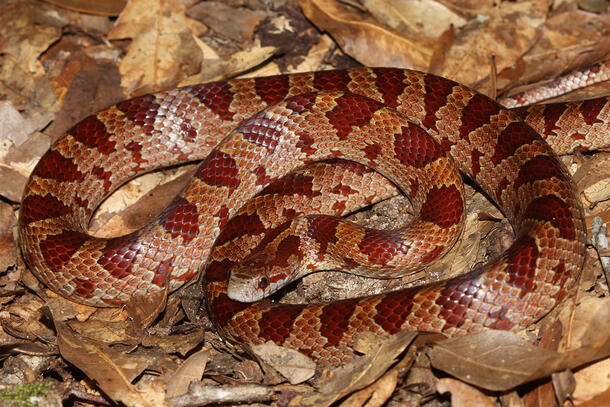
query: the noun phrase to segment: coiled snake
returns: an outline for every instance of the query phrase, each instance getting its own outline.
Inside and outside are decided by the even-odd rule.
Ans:
[[[520,111],[528,126],[517,114],[458,84],[436,76],[408,70],[363,68],[203,84],[139,97],[111,107],[78,123],[43,156],[30,178],[23,199],[19,225],[21,248],[31,269],[51,289],[75,301],[98,306],[122,306],[132,295],[163,290],[167,280],[172,290],[193,279],[204,266],[207,307],[217,328],[225,338],[247,344],[272,341],[297,349],[326,364],[350,360],[356,335],[366,331],[382,335],[415,329],[457,334],[488,328],[505,329],[528,324],[546,313],[563,298],[582,268],[586,243],[582,209],[567,171],[550,148],[530,126],[542,131],[557,153],[575,148],[608,145],[609,110],[606,98],[569,105],[550,105]],[[276,304],[266,300],[251,304],[232,301],[226,295],[228,272],[261,238],[265,230],[289,218],[314,211],[337,215],[374,201],[377,189],[383,198],[394,193],[391,185],[360,165],[336,162],[282,177],[294,169],[317,160],[347,158],[380,170],[399,186],[417,192],[420,186],[409,184],[396,170],[429,166],[434,174],[440,149],[446,152],[466,175],[474,180],[506,215],[515,229],[515,242],[501,257],[460,277],[434,285],[330,303],[304,305]],[[111,239],[93,238],[86,233],[88,221],[99,202],[124,182],[146,171],[206,157],[190,183],[154,222],[131,234]],[[434,203],[423,218],[441,228],[453,225],[455,216],[447,212],[437,186],[429,186]],[[321,249],[344,238],[335,222],[330,221]],[[240,212],[239,207],[266,187],[268,191]],[[284,249],[295,249],[295,237],[285,239]],[[427,130],[439,144],[425,139],[418,125]],[[389,253],[368,258],[392,258],[395,249]],[[368,238],[361,234],[356,246]],[[269,215],[260,215],[266,206]]]

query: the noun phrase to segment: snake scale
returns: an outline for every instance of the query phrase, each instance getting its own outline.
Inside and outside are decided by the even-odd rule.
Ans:
[[[26,260],[33,272],[53,290],[75,301],[96,306],[121,306],[135,294],[155,293],[165,288],[176,289],[205,269],[205,294],[209,315],[224,338],[240,343],[255,344],[270,341],[297,349],[324,364],[351,360],[356,337],[364,331],[387,336],[402,330],[426,330],[455,335],[487,328],[508,329],[534,322],[560,301],[579,274],[584,261],[585,233],[582,210],[569,174],[549,146],[561,154],[576,148],[607,146],[610,115],[606,98],[572,104],[537,106],[516,113],[450,80],[414,71],[384,68],[360,68],[209,83],[142,96],[112,106],[79,122],[43,156],[30,177],[23,198],[19,224],[20,243]],[[513,225],[516,237],[511,247],[500,257],[457,278],[427,286],[322,304],[277,304],[267,300],[251,303],[236,302],[227,297],[228,273],[263,237],[265,231],[295,216],[316,212],[339,215],[396,193],[393,185],[362,165],[379,169],[400,188],[418,190],[393,170],[433,166],[443,150],[496,203]],[[87,225],[98,203],[126,181],[153,169],[204,159],[190,183],[152,223],[132,233],[109,240],[87,235]],[[454,222],[438,194],[432,209],[422,209],[427,220],[442,228]],[[346,238],[330,222],[323,247]],[[295,250],[295,239],[287,237],[282,249]],[[331,160],[296,172],[289,172],[318,160]],[[437,141],[424,139],[420,126]],[[545,134],[546,142],[535,131]]]

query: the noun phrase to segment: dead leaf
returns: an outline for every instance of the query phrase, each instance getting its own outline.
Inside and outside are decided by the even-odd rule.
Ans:
[[[530,381],[549,376],[554,372],[574,368],[610,355],[610,329],[605,322],[610,318],[610,299],[606,299],[595,314],[582,337],[579,348],[560,353],[536,347],[521,339],[512,332],[491,330],[465,336],[453,338],[438,343],[432,348],[430,356],[433,366],[457,377],[464,381],[489,390],[504,391]]]
[[[119,64],[119,69],[121,73],[121,81],[125,95],[130,95],[148,93],[175,86],[179,81],[199,71],[201,67],[202,55],[201,51],[194,39],[186,18],[184,5],[179,0],[132,0],[127,5],[117,20],[116,24],[108,34],[108,38],[112,40],[131,38],[132,42],[127,53]]]
[[[523,400],[526,406],[546,406],[550,407],[557,406],[553,384],[547,380],[526,393],[523,397]],[[560,340],[562,335],[563,326],[559,320],[556,320],[542,332],[538,347],[555,351],[558,349]]]
[[[402,331],[389,338],[378,338],[378,347],[370,346],[371,352],[329,372],[320,387],[318,393],[307,395],[296,395],[288,405],[292,407],[301,406],[327,406],[339,399],[374,382],[395,362],[395,358],[416,338],[418,332],[408,332]]]
[[[497,407],[496,403],[492,402],[487,396],[475,388],[465,383],[449,378],[443,378],[438,381],[436,385],[436,390],[440,393],[451,392],[451,405],[454,407]]]
[[[328,32],[332,36],[342,49],[346,53],[354,58],[364,65],[373,66],[402,67],[423,70],[429,65],[433,43],[430,39],[422,36],[409,36],[405,34],[401,34],[390,28],[381,25],[369,17],[362,16],[352,9],[335,0],[299,0],[299,4],[307,18],[313,22],[320,30]]]
[[[539,32],[539,38],[531,49],[523,56],[518,76],[508,81],[508,84],[531,84],[524,87],[516,87],[511,90],[510,95],[516,93],[556,78],[577,68],[586,67],[603,58],[610,52],[610,37],[606,34],[610,28],[610,16],[606,14],[598,15],[575,9],[568,10],[551,15]],[[500,89],[504,88],[507,84],[503,79],[509,72],[499,70],[498,84]],[[589,95],[575,100],[581,100],[593,97]]]
[[[180,83],[180,86],[185,86],[205,82],[221,80],[229,78],[251,69],[263,63],[273,56],[276,51],[276,47],[262,47],[244,51],[237,52],[227,59],[204,60],[200,73],[196,75],[187,78]]]
[[[538,27],[544,23],[548,7],[546,0],[533,0],[516,3],[510,2],[499,3],[498,7],[490,9],[488,14],[478,16],[466,24],[454,40],[450,49],[444,52],[444,63],[432,72],[472,87],[477,84],[476,89],[486,93],[489,86],[487,82],[481,83],[482,79],[489,78],[492,54],[496,56],[495,61],[498,71],[502,70],[513,65],[534,43]]]
[[[398,381],[398,370],[392,369],[372,384],[350,395],[348,399],[341,403],[339,407],[357,407],[361,406],[372,407],[380,407],[386,404],[386,403],[396,388]]]
[[[239,41],[251,41],[255,27],[269,14],[262,10],[253,10],[246,7],[235,7],[229,4],[217,1],[207,1],[196,4],[188,9],[188,16],[200,20],[216,32],[227,38]],[[231,24],[227,24],[230,20]]]
[[[131,384],[131,380],[118,363],[118,354],[109,354],[107,350],[86,340],[82,337],[78,337],[69,327],[62,322],[56,321],[56,327],[58,335],[57,340],[61,354],[64,358],[84,372],[88,377],[96,381],[102,390],[113,400],[122,402],[128,406],[141,407],[153,406],[146,395],[141,393]],[[132,367],[135,360],[131,359],[129,363]],[[145,366],[140,363],[142,370]]]
[[[94,2],[86,0],[44,0],[50,3],[68,9],[85,13],[109,16],[117,16],[125,6],[128,0],[98,0]]]
[[[180,395],[186,393],[191,382],[196,382],[200,381],[206,366],[209,355],[209,350],[204,348],[192,355],[182,363],[178,369],[167,379],[166,396],[168,398]]]
[[[49,123],[58,107],[56,100],[45,74],[45,70],[39,59],[40,55],[47,50],[49,46],[58,40],[61,34],[61,28],[43,23],[28,2],[14,2],[0,5],[0,99],[10,101],[15,109],[19,111],[30,129],[40,130]]]
[[[316,364],[311,359],[300,352],[287,348],[279,346],[270,341],[264,344],[252,346],[252,352],[264,362],[272,367],[285,377],[292,385],[304,382],[309,379],[315,374]]]
[[[133,323],[137,331],[150,327],[164,309],[166,304],[169,286],[169,281],[170,275],[167,273],[165,284],[165,290],[150,294],[139,294],[132,296],[126,304],[125,307],[129,316],[133,321]]]
[[[467,20],[451,10],[440,2],[429,0],[364,0],[363,4],[366,8],[376,20],[398,31],[408,34],[417,34],[436,39],[441,36],[444,32],[452,27],[456,29],[460,28],[465,24]]]

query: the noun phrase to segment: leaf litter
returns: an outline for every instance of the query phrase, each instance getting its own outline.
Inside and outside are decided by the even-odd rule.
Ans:
[[[45,289],[29,272],[18,251],[15,230],[21,192],[34,165],[50,144],[77,121],[103,107],[132,96],[177,86],[244,75],[254,76],[365,65],[406,67],[442,74],[487,94],[514,93],[609,57],[609,10],[570,0],[551,6],[545,1],[533,0],[524,2],[379,0],[176,1],[172,0],[87,2],[79,0],[54,0],[46,2],[8,0],[0,4],[0,208],[0,349],[2,357],[0,387],[45,379],[60,387],[64,403],[122,403],[129,406],[205,405],[223,402],[286,405],[440,405],[450,399],[453,405],[550,405],[567,400],[582,406],[608,405],[610,390],[608,378],[608,283],[597,258],[610,255],[605,248],[591,249],[582,278],[568,300],[524,333],[488,332],[443,340],[433,336],[404,334],[382,344],[375,338],[363,338],[361,358],[346,366],[320,371],[306,361],[294,361],[284,349],[245,350],[222,341],[200,309],[201,292],[197,284],[153,298],[136,298],[124,309],[95,309],[70,302]],[[184,184],[193,167],[164,170],[132,181],[102,205],[91,225],[96,234],[107,236],[124,234],[149,222]],[[496,208],[474,189],[469,192],[468,219],[461,246],[442,264],[415,277],[424,282],[439,280],[501,252],[511,240],[510,228]],[[595,218],[610,221],[609,161],[606,152],[563,157],[578,183],[589,229]],[[412,278],[386,282],[353,280],[339,272],[307,277],[288,297],[292,301],[327,299],[346,289],[350,296],[393,289],[413,283]],[[354,217],[372,226],[401,224],[405,201],[397,198]],[[588,98],[610,93],[605,83],[571,93],[563,98]]]

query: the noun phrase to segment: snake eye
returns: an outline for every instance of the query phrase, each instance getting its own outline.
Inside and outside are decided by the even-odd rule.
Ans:
[[[266,277],[261,277],[259,281],[259,288],[266,288],[267,284],[268,286],[268,281]]]

